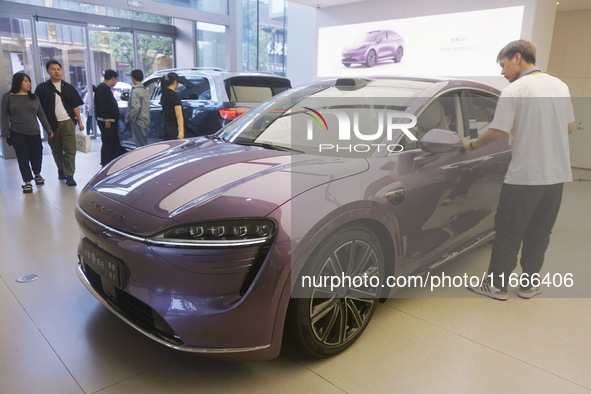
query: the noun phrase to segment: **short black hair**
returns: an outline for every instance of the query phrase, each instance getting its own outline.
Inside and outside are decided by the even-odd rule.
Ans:
[[[46,64],[46,70],[48,71],[51,65],[57,65],[61,68],[59,69],[63,68],[60,62],[54,59],[50,59]]]
[[[118,73],[114,70],[110,69],[108,69],[104,71],[104,78],[105,80],[109,80],[115,77],[118,77]]]
[[[131,74],[130,74],[133,79],[137,81],[141,81],[144,79],[144,75],[142,70],[138,69],[135,69],[131,71]]]

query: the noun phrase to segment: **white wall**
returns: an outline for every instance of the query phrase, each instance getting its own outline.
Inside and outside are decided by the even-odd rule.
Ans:
[[[372,0],[367,1],[317,9],[290,3],[288,9],[288,43],[289,51],[287,73],[294,86],[315,80],[316,76],[317,53],[316,48],[318,29],[322,27],[394,19],[495,8],[524,5],[524,19],[522,29],[522,37],[534,41],[539,49],[537,65],[543,69],[547,67],[553,29],[556,3],[552,1],[544,0],[496,0],[492,5],[490,0],[450,0],[446,1],[432,0]],[[501,88],[507,84],[504,78],[500,77],[482,77],[474,78]],[[503,21],[498,21],[498,29],[503,29]],[[434,59],[434,68],[437,60]]]

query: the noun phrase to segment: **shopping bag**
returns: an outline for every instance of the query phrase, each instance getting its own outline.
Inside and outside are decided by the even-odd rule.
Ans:
[[[75,136],[76,138],[76,149],[81,152],[86,153],[90,152],[91,150],[91,137],[88,135],[76,132]]]

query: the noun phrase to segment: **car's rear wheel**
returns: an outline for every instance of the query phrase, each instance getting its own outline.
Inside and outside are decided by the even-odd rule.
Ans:
[[[404,52],[402,47],[398,47],[395,53],[394,60],[395,63],[399,63],[401,60],[403,56]]]
[[[376,64],[377,60],[377,55],[375,51],[374,50],[370,50],[367,56],[365,65],[368,67],[372,67]]]
[[[310,288],[302,289],[307,298],[292,298],[289,308],[286,327],[286,341],[298,350],[312,356],[321,357],[337,354],[345,350],[357,340],[369,324],[379,301],[381,285],[384,274],[384,263],[383,250],[376,236],[365,226],[347,226],[334,233],[323,242],[306,264],[302,274],[312,278]],[[341,281],[340,286],[336,286],[336,281]]]

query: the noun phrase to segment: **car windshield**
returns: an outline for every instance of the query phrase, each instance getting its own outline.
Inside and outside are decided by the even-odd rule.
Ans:
[[[334,86],[310,86],[295,88],[279,95],[240,117],[217,134],[222,140],[238,144],[260,146],[313,154],[342,155],[353,153],[357,156],[367,156],[373,153],[384,139],[389,139],[392,144],[401,139],[402,133],[395,125],[412,123],[412,115],[405,112],[416,97],[424,90],[411,86],[394,88],[382,85],[372,86],[368,85],[360,88],[346,88]],[[334,149],[319,149],[330,147]]]
[[[380,32],[378,31],[374,31],[376,32],[371,32],[365,33],[357,37],[354,41],[356,43],[373,42],[379,34]]]

